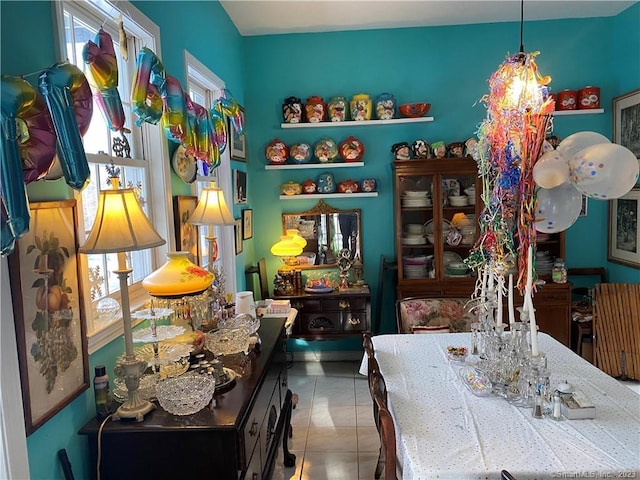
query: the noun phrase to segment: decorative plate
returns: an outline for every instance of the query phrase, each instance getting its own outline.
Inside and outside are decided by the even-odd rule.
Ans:
[[[169,308],[154,308],[153,310],[149,309],[144,309],[133,312],[131,312],[131,317],[138,319],[161,319],[167,317],[173,313],[173,310]]]
[[[132,335],[134,343],[145,343],[157,341],[159,342],[165,340],[173,338],[184,333],[185,329],[183,326],[171,325],[162,325],[156,327],[156,337],[154,338],[150,327],[135,330]]]
[[[317,288],[309,287],[305,287],[305,291],[309,293],[329,293],[333,291],[333,287],[323,287]]]
[[[186,155],[186,149],[182,144],[174,152],[172,159],[172,166],[177,175],[186,183],[193,183],[197,176],[197,163],[195,159],[192,155]]]

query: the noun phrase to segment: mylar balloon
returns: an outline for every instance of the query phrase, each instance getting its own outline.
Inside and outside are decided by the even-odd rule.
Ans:
[[[168,139],[178,143],[183,143],[187,133],[187,113],[184,95],[180,82],[174,77],[167,74],[164,89],[165,90],[161,90],[164,106],[163,114],[161,120],[161,124],[165,134]]]
[[[543,188],[552,188],[569,181],[569,166],[567,161],[559,151],[552,149],[543,154],[536,162],[533,169],[533,177],[536,184]]]
[[[244,124],[242,110],[240,106],[229,90],[223,89],[221,97],[217,101],[220,111],[230,118],[231,124],[238,135],[242,135],[244,132]]]
[[[13,232],[10,225],[8,220],[8,216],[4,206],[4,203],[0,202],[1,218],[0,233],[1,245],[0,255],[8,255],[14,250],[16,237],[14,237]]]
[[[636,183],[639,173],[638,160],[630,150],[620,145],[611,143],[603,143],[583,149],[570,159],[570,180],[580,192],[590,197],[604,200],[615,199],[629,192]]]
[[[95,38],[95,42],[88,41],[83,48],[83,59],[89,70],[96,90],[96,100],[104,115],[110,129],[114,131],[129,131],[124,127],[125,121],[124,113],[118,90],[118,67],[112,37],[101,28]]]
[[[227,144],[227,129],[225,120],[223,114],[215,107],[211,108],[209,112],[212,120],[212,125],[211,140],[213,144],[217,146],[217,149],[220,155],[225,151]]]
[[[582,203],[582,195],[574,188],[572,184],[567,182],[559,186],[548,189],[538,189],[537,194],[535,212],[535,227],[537,231],[545,233],[555,233],[563,231],[570,227],[576,220],[580,214]]]
[[[72,64],[59,62],[41,73],[39,79],[39,89],[44,97],[52,117],[57,137],[57,144],[58,156],[67,184],[77,190],[81,190],[88,183],[90,172],[83,144],[80,135],[80,131],[73,106],[74,102],[71,93],[73,85],[82,83],[80,77],[84,78],[82,72]]]
[[[136,72],[133,85],[132,94],[132,110],[139,118],[135,124],[139,126],[144,122],[153,124],[157,124],[162,115],[162,98],[159,92],[164,89],[165,77],[165,70],[161,61],[150,49],[143,47],[139,53],[136,60]]]
[[[577,153],[581,150],[590,146],[605,143],[610,143],[610,140],[604,136],[596,132],[588,131],[578,132],[571,135],[562,140],[556,149],[568,160],[569,160]]]

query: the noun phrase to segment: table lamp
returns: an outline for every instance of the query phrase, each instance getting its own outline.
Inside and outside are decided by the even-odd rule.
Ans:
[[[280,294],[286,294],[294,291],[292,279],[295,273],[293,267],[297,264],[295,257],[303,252],[303,247],[298,243],[296,243],[292,237],[288,235],[280,236],[280,240],[271,247],[271,253],[276,256],[280,257],[284,263],[278,270],[278,276],[281,277],[283,283],[279,285],[274,282],[274,290]]]
[[[213,263],[218,259],[218,246],[216,237],[214,233],[214,226],[228,226],[235,225],[235,219],[228,209],[224,196],[223,189],[215,187],[215,182],[211,182],[211,186],[204,188],[200,194],[198,203],[194,211],[187,222],[195,225],[208,226],[208,231],[206,237],[208,248],[209,270],[213,272]]]
[[[288,237],[303,248],[307,245],[307,241],[299,234],[299,230],[295,229],[286,229],[287,237]]]
[[[140,378],[147,367],[147,362],[137,359],[134,354],[128,285],[128,277],[133,270],[126,265],[126,252],[141,250],[156,247],[166,243],[157,232],[143,211],[133,189],[119,189],[118,169],[109,170],[112,190],[100,190],[97,211],[93,226],[84,244],[78,251],[85,254],[100,254],[117,253],[118,267],[114,272],[118,275],[120,284],[121,302],[125,344],[125,356],[116,366],[115,373],[124,377],[128,393],[127,399],[112,416],[115,421],[124,418],[134,418],[138,421],[142,421],[145,414],[155,408],[152,403],[139,397],[137,392]]]

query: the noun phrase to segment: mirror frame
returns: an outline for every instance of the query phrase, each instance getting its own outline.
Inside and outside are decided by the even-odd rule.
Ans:
[[[287,227],[286,216],[314,216],[334,214],[338,214],[357,213],[357,229],[358,233],[356,247],[356,252],[353,256],[358,255],[362,260],[363,256],[362,225],[362,214],[361,209],[337,209],[327,204],[324,200],[320,200],[316,205],[309,210],[300,212],[282,212],[282,218],[283,234],[286,234]],[[309,265],[300,264],[295,267],[305,270],[318,269],[333,269],[338,268],[337,258],[339,253],[335,251],[336,262],[331,264]],[[305,248],[305,251],[312,251]]]

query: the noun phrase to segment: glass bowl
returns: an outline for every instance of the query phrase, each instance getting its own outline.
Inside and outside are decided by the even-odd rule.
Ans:
[[[159,402],[163,409],[174,415],[189,415],[197,412],[202,409],[210,402],[215,389],[215,381],[213,377],[208,375],[186,374],[178,377],[161,380],[156,386],[156,395]]]
[[[468,348],[461,346],[447,346],[445,350],[447,356],[450,361],[464,362],[468,354]]]
[[[225,319],[221,319],[218,324],[220,328],[234,328],[243,327],[247,329],[249,335],[255,335],[260,327],[260,319],[257,317],[255,318],[249,314],[239,314]]]
[[[487,375],[483,372],[473,367],[462,367],[459,371],[459,376],[463,383],[474,395],[483,397],[491,394],[492,392],[493,386]]]
[[[207,349],[215,355],[229,355],[243,352],[247,353],[250,345],[249,336],[249,331],[244,327],[236,327],[234,328],[221,328],[214,332],[209,332],[205,334],[205,344]]]

